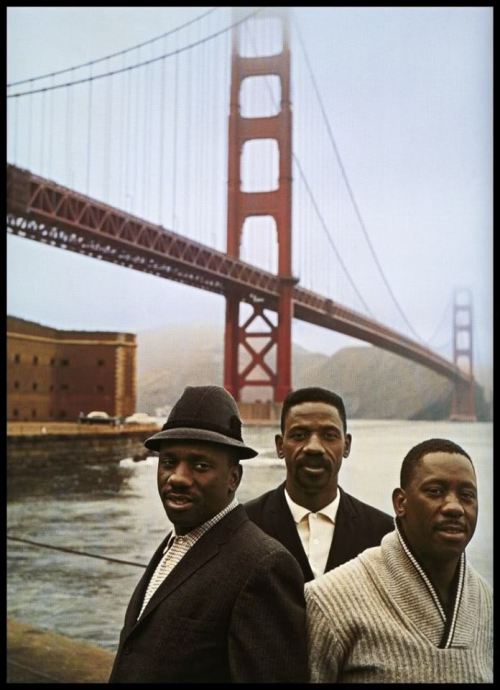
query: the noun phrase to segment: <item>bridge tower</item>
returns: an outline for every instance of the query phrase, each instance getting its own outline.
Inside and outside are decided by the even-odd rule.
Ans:
[[[272,388],[274,402],[281,402],[291,388],[291,330],[293,313],[292,292],[294,284],[299,281],[292,276],[292,174],[292,121],[290,95],[289,17],[285,8],[263,8],[252,21],[256,24],[271,20],[281,34],[281,51],[270,55],[243,56],[241,34],[246,28],[244,24],[234,27],[232,40],[231,81],[228,150],[228,196],[227,255],[239,259],[243,228],[246,220],[254,217],[270,216],[275,222],[278,246],[278,273],[280,284],[277,323],[265,313],[266,303],[250,294],[232,291],[226,293],[225,349],[224,354],[224,385],[237,401],[241,401],[241,389],[246,386],[264,386]],[[244,143],[259,139],[270,139],[276,141],[279,157],[279,181],[277,189],[255,192],[243,191],[241,187],[241,168]],[[240,112],[240,97],[242,84],[246,78],[257,77],[262,81],[272,75],[278,75],[280,88],[280,107],[278,113],[264,117],[243,117]],[[240,302],[248,303],[253,312],[240,324]],[[233,15],[237,21],[244,13],[244,8],[233,8]],[[275,355],[275,366],[269,363],[270,355]]]
[[[450,415],[450,419],[456,421],[476,421],[475,394],[475,384],[473,376],[473,358],[472,335],[473,322],[472,307],[472,295],[468,289],[455,290],[453,309],[453,356],[454,364],[469,374],[469,382],[459,379],[455,381]]]

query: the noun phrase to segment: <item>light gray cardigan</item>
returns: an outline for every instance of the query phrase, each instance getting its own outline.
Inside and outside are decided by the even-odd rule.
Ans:
[[[312,682],[375,683],[447,682],[452,683],[493,682],[493,617],[492,590],[486,582],[465,560],[465,554],[461,558],[459,582],[451,619],[447,620],[433,587],[397,530],[384,536],[380,546],[368,549],[357,557],[306,585],[307,619],[310,676]]]

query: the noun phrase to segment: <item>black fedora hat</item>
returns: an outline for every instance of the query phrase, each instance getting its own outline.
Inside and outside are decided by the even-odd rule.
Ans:
[[[241,432],[241,422],[236,402],[229,392],[219,386],[212,385],[208,386],[188,386],[172,409],[166,422],[163,426],[161,431],[147,439],[144,444],[149,449],[158,451],[162,442],[180,440],[206,441],[225,445],[235,449],[241,459],[254,457],[259,453],[243,443]]]

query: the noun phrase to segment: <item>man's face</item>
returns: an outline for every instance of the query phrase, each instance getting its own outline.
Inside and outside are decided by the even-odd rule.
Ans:
[[[228,505],[238,486],[241,476],[241,466],[231,461],[231,450],[208,442],[188,441],[162,442],[159,454],[157,479],[159,494],[169,519],[175,526],[177,534],[184,534],[207,521]]]
[[[468,458],[460,454],[439,451],[424,455],[414,470],[414,474],[406,490],[396,489],[393,495],[393,501],[396,514],[400,519],[406,536],[417,556],[425,562],[434,563],[459,557],[474,534],[478,511],[477,488],[475,473],[471,463]]]
[[[336,497],[338,473],[344,457],[349,455],[351,440],[351,434],[344,434],[341,416],[335,407],[325,402],[311,402],[307,401],[291,407],[285,418],[283,436],[276,435],[276,446],[279,457],[284,457],[287,468],[286,488],[296,503],[306,496],[319,496],[323,506],[330,502]]]

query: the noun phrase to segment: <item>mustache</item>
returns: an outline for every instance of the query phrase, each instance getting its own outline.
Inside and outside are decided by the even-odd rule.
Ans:
[[[458,528],[462,530],[466,530],[466,525],[463,521],[457,520],[444,520],[435,525],[437,526],[434,528],[438,530],[442,529],[453,528]]]
[[[297,458],[297,464],[300,466],[309,465],[313,465],[317,467],[329,467],[330,463],[325,455],[321,453],[315,454],[306,454],[302,455]]]
[[[164,491],[162,491],[162,496],[165,498],[174,498],[178,497],[187,498],[194,500],[194,495],[188,490],[181,490],[167,489]]]

